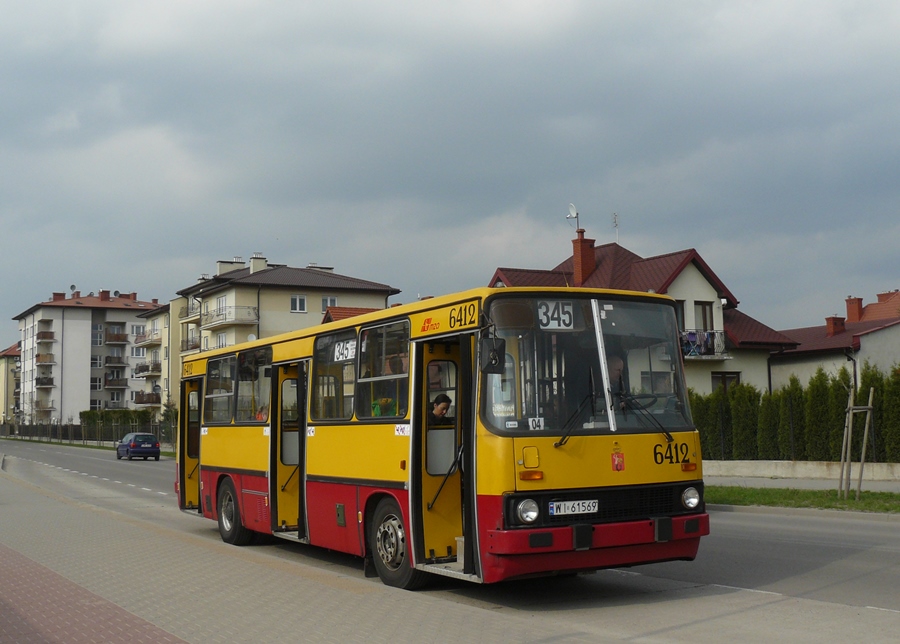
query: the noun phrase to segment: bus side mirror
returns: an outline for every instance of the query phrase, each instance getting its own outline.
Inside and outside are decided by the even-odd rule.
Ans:
[[[491,337],[481,339],[480,355],[481,371],[486,374],[503,374],[505,369],[505,361],[506,355],[505,344],[505,340],[501,338]]]

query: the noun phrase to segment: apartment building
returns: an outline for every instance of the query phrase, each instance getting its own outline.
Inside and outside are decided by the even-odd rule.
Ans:
[[[196,283],[177,292],[178,296],[165,305],[142,313],[140,317],[145,321],[143,333],[135,337],[135,346],[145,350],[145,359],[137,364],[134,375],[144,383],[133,395],[134,407],[149,408],[161,415],[167,403],[178,406],[178,385],[181,373],[181,359],[184,355],[231,345],[319,324],[333,317],[386,308],[389,297],[401,291],[387,285],[337,274],[331,268],[312,265],[302,268],[270,263],[258,252],[247,263],[239,257],[218,262],[216,275],[202,274]]]
[[[36,304],[13,318],[18,322],[21,369],[20,378],[19,415],[22,423],[34,424],[78,423],[80,411],[91,410],[132,408],[132,392],[137,384],[134,375],[135,366],[145,359],[145,349],[135,346],[134,339],[144,333],[144,322],[139,314],[160,307],[157,300],[139,301],[135,292],[122,294],[105,290],[83,294],[73,287],[70,294],[54,292],[50,300]]]
[[[218,261],[216,276],[202,275],[194,285],[178,291],[179,298],[170,303],[173,313],[177,307],[181,341],[180,353],[208,350],[320,324],[329,307],[346,307],[366,309],[380,309],[388,307],[388,298],[399,293],[399,289],[383,284],[337,274],[332,268],[311,264],[304,268],[291,267],[281,264],[271,264],[258,252],[246,263],[238,256],[231,261]]]
[[[17,343],[0,352],[0,421],[4,424],[16,422],[19,412],[20,380],[21,367],[19,347]]]

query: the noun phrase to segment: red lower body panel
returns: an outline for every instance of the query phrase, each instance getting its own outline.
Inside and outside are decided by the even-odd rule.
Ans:
[[[657,520],[648,520],[575,526],[571,525],[508,529],[502,529],[502,499],[497,497],[479,497],[479,532],[484,582],[489,583],[511,578],[567,571],[608,568],[664,561],[695,558],[701,537],[709,534],[709,516],[705,513],[672,517],[670,534],[667,524],[665,540],[659,540]]]

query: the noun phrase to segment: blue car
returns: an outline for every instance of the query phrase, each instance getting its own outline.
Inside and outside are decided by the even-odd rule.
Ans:
[[[116,452],[117,460],[126,457],[129,461],[136,457],[141,457],[145,460],[151,457],[158,461],[160,458],[160,442],[154,435],[143,433],[130,433],[125,435],[121,441],[116,445]]]

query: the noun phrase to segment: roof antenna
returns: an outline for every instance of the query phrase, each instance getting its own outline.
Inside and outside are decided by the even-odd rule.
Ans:
[[[618,232],[619,224],[618,217],[617,213],[613,213],[612,217],[613,225],[614,229],[615,227],[616,235],[616,242],[618,245],[619,239],[619,230]]]
[[[576,230],[580,230],[579,219],[579,215],[576,208],[574,204],[570,203],[568,208],[569,212],[565,219],[575,219],[576,223]]]

